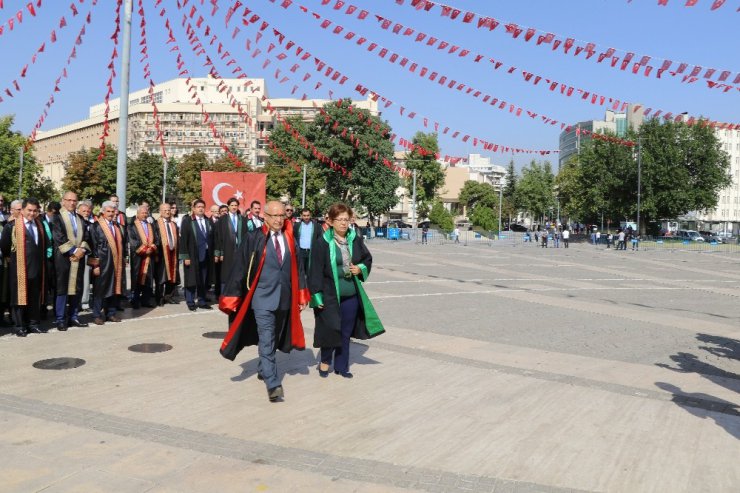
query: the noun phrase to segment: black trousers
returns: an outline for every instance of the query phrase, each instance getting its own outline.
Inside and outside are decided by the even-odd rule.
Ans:
[[[29,278],[27,281],[27,305],[15,305],[11,306],[11,313],[16,327],[22,327],[26,328],[30,325],[38,325],[40,321],[40,313],[41,303],[38,295],[41,291],[41,279],[37,278]]]

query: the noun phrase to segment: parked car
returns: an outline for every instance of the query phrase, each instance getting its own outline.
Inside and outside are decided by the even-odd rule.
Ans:
[[[400,220],[392,220],[392,221],[384,223],[382,227],[391,228],[412,228],[412,225],[408,223],[404,222]]]
[[[524,232],[528,231],[528,228],[522,225],[516,224],[512,224],[508,227],[510,231],[519,232]]]
[[[725,242],[724,238],[721,237],[714,233],[710,231],[700,231],[699,233],[705,241],[706,242],[711,242],[713,241],[719,243],[723,243]]]
[[[678,238],[685,240],[699,242],[705,242],[704,238],[700,234],[700,233],[694,230],[679,230],[676,236]]]

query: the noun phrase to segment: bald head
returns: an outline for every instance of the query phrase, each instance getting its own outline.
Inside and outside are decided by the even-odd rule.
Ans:
[[[278,201],[270,201],[266,203],[264,208],[265,222],[272,232],[280,231],[282,229],[285,219],[285,209],[283,204]]]

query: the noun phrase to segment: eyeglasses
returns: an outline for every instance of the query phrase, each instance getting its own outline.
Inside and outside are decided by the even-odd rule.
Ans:
[[[286,212],[294,212],[294,210],[292,209],[286,209]]]
[[[332,220],[333,222],[348,223],[350,222],[350,219],[348,218],[337,218]]]
[[[284,214],[276,215],[268,213],[265,213],[266,216],[269,216],[274,218],[285,219],[286,215]]]

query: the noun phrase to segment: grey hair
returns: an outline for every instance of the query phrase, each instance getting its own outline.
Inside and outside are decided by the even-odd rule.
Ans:
[[[88,206],[91,210],[93,207],[93,205],[91,200],[83,200],[78,203],[78,208],[81,206]]]
[[[115,203],[109,200],[104,202],[103,203],[101,207],[101,212],[103,209],[110,208],[117,209]]]
[[[10,204],[11,209],[16,206],[21,205],[23,201],[19,199],[15,199],[17,200],[13,200]]]

